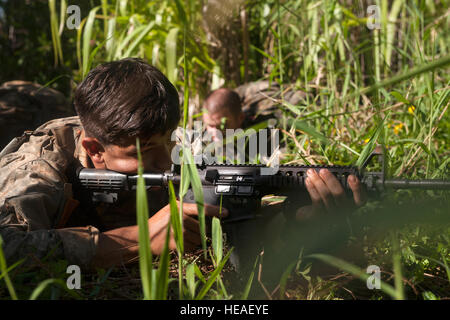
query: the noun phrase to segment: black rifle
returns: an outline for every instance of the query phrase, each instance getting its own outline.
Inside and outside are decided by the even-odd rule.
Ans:
[[[352,166],[280,165],[277,173],[273,175],[261,175],[262,165],[237,165],[215,164],[198,166],[198,172],[203,186],[204,202],[213,205],[219,205],[222,200],[222,206],[228,209],[229,213],[228,217],[223,219],[224,231],[227,235],[227,239],[231,245],[249,243],[254,233],[259,226],[251,222],[246,224],[246,221],[261,217],[260,211],[262,196],[272,194],[288,197],[286,203],[300,203],[295,200],[309,200],[309,196],[305,197],[303,195],[307,194],[305,184],[308,169],[320,170],[327,169],[336,176],[346,191],[351,194],[347,181],[348,175],[355,175],[362,183],[369,195],[380,195],[387,189],[425,189],[450,190],[450,181],[429,179],[423,180],[385,179],[384,169],[380,172],[366,172],[367,163],[375,156],[379,156],[384,168],[384,156],[374,151],[360,169]],[[81,186],[92,191],[92,198],[94,202],[114,203],[117,199],[120,191],[129,191],[135,189],[138,177],[137,175],[128,175],[112,171],[84,168],[80,168],[77,173]],[[173,166],[171,172],[163,173],[144,173],[143,178],[148,189],[154,186],[166,187],[171,180],[175,186],[180,183],[180,166]],[[236,246],[231,259],[234,266],[239,266],[239,257],[243,255]],[[194,202],[194,194],[190,189],[184,199],[185,202]]]

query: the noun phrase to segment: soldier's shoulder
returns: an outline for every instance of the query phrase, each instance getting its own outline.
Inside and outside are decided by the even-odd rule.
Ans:
[[[48,131],[59,128],[67,126],[74,127],[81,127],[81,123],[79,117],[77,116],[71,116],[73,117],[69,117],[54,119],[47,122],[38,127],[34,132],[39,132]]]
[[[29,131],[20,137],[16,138],[0,153],[0,178],[12,175],[17,169],[31,168],[39,163],[49,164],[55,169],[63,173],[71,162],[72,163],[77,146],[77,140],[81,132],[81,125],[78,117],[68,117],[51,120],[45,123],[33,131]]]

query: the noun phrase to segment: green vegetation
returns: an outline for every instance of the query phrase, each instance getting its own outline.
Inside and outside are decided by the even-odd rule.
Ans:
[[[316,1],[294,0],[232,0],[225,2],[184,0],[166,1],[122,0],[80,1],[82,12],[81,29],[68,31],[64,26],[66,1],[35,1],[32,6],[38,27],[24,17],[30,8],[7,1],[4,5],[6,16],[1,26],[0,58],[7,62],[0,74],[1,81],[12,80],[18,74],[25,79],[45,83],[68,94],[90,69],[103,62],[131,56],[144,58],[162,70],[183,95],[183,126],[190,126],[201,110],[199,104],[209,91],[223,84],[232,87],[251,81],[266,79],[280,84],[281,91],[292,87],[308,93],[303,102],[294,106],[282,100],[278,101],[283,110],[282,129],[289,138],[281,163],[298,164],[361,164],[378,142],[387,148],[387,173],[389,177],[420,178],[448,178],[450,146],[450,119],[447,111],[450,97],[449,0],[374,1],[380,8],[380,29],[368,29],[368,1],[326,0]],[[220,224],[214,218],[211,239],[206,239],[203,200],[197,172],[191,165],[183,164],[180,199],[190,185],[194,188],[203,234],[202,250],[192,254],[184,253],[180,212],[176,205],[174,188],[170,187],[171,220],[177,246],[176,255],[167,250],[159,257],[152,257],[146,224],[148,218],[143,181],[139,181],[138,210],[141,243],[139,268],[114,268],[83,276],[79,298],[90,299],[126,298],[131,299],[234,299],[238,298],[325,299],[448,299],[450,295],[450,230],[447,193],[429,192],[418,196],[410,192],[398,192],[381,201],[371,201],[349,218],[350,229],[343,248],[334,252],[313,252],[302,255],[283,272],[271,288],[264,281],[265,267],[262,256],[256,256],[253,271],[243,282],[245,287],[236,289],[231,284],[234,274],[226,265],[230,252],[223,242]],[[64,262],[49,264],[39,270],[12,265],[8,270],[0,250],[0,297],[23,298],[38,295],[49,299],[72,298],[71,293],[43,279],[66,279]],[[382,271],[382,290],[367,290],[365,269],[372,264],[378,265]],[[29,31],[20,47],[12,48],[4,29],[8,24]],[[403,203],[416,208],[412,218],[404,218],[412,212],[392,210]],[[208,240],[212,243],[211,250],[205,250]],[[185,149],[183,158],[193,156]],[[3,48],[13,51],[7,57]],[[36,288],[35,295],[29,289]]]

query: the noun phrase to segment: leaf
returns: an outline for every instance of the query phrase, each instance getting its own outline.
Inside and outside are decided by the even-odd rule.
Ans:
[[[165,242],[162,254],[161,253],[159,264],[159,268],[156,277],[157,285],[155,298],[158,300],[162,300],[167,299],[168,286],[169,272],[170,263],[169,259],[170,253],[169,247],[170,235],[171,223],[168,223],[167,227],[166,236]]]
[[[199,268],[195,263],[194,265],[194,269],[195,273],[197,276],[202,282],[206,284],[206,280],[201,272]]]
[[[427,154],[431,155],[430,151],[429,150],[425,144],[421,141],[416,139],[401,139],[397,140],[397,143],[402,143],[409,142],[414,143],[420,146]]]
[[[362,270],[358,267],[342,260],[338,258],[329,255],[323,254],[313,254],[306,257],[318,259],[326,263],[336,267],[340,269],[350,273],[364,281],[367,281],[369,275]],[[393,287],[386,283],[380,280],[381,286],[381,290],[393,298],[397,298],[397,292]]]
[[[148,211],[147,192],[143,175],[143,169],[139,138],[137,138],[138,168],[138,174],[136,196],[137,206],[136,204],[137,211],[137,215],[139,246],[139,260],[141,280],[144,294],[144,299],[148,300],[152,298],[152,275],[153,271],[152,262],[153,259],[151,249],[148,221],[149,217]]]
[[[190,179],[194,196],[198,211],[198,216],[202,246],[204,253],[206,259],[206,241],[205,218],[204,203],[203,188],[191,151],[187,148],[183,148],[184,167],[187,167],[188,171],[188,175]]]
[[[184,252],[184,246],[183,237],[182,224],[180,216],[178,213],[177,203],[176,200],[174,188],[172,182],[173,181],[169,181],[169,200],[171,216],[171,223],[174,230],[174,234],[175,240],[177,247],[178,252],[181,254]]]
[[[116,42],[116,38],[115,40],[114,37],[116,26],[116,17],[113,17],[108,21],[107,28],[108,29],[106,45],[107,57],[108,62],[112,59]]]
[[[196,287],[195,278],[195,269],[194,264],[189,264],[186,269],[186,278],[187,286],[192,300],[195,296],[195,291]]]
[[[382,88],[391,86],[424,73],[430,72],[436,69],[442,68],[445,66],[450,64],[450,55],[446,55],[438,59],[436,59],[428,63],[423,64],[408,71],[404,73],[396,75],[390,78],[378,82],[371,86],[362,89],[347,97],[355,96],[365,94],[367,95],[368,93]]]
[[[258,255],[257,254],[253,268],[245,287],[242,295],[241,300],[246,300],[248,297],[252,284],[256,268],[260,256]]]
[[[60,36],[58,29],[58,21],[55,4],[55,0],[49,0],[50,20],[51,31],[53,47],[54,55],[54,61],[55,67],[58,63],[58,58],[60,61],[62,65],[63,62],[63,58],[61,45]],[[63,7],[65,2],[64,1],[62,5]]]
[[[215,270],[211,273],[210,277],[195,299],[196,300],[202,300],[203,298],[209,290],[222,270],[230,255],[232,251],[232,248]]]
[[[8,270],[5,257],[4,258],[3,247],[2,249],[3,244],[3,240],[1,236],[0,237],[0,269],[4,278],[6,285],[11,297],[14,301],[18,299],[13,285],[10,279],[8,274]]]
[[[127,47],[131,40],[141,33],[145,28],[145,26],[141,26],[135,27],[131,24],[129,24],[128,30],[132,29],[131,30],[133,31],[127,33],[126,37],[122,40],[118,43],[120,43],[115,53],[114,58],[118,60],[126,57],[126,55],[122,53],[125,48],[126,47]]]
[[[281,104],[298,116],[301,116],[302,114],[302,110],[300,109],[304,109],[307,107],[304,107],[296,106],[282,99]]]
[[[329,139],[327,137],[320,133],[314,128],[308,125],[306,121],[300,121],[296,120],[288,119],[288,125],[293,126],[298,130],[299,130],[312,137],[317,139],[322,142],[327,144],[329,143]]]
[[[176,84],[178,72],[176,57],[177,57],[177,39],[179,28],[172,28],[167,35],[165,44],[166,46],[166,72],[169,80],[172,84]]]
[[[93,37],[93,28],[95,20],[95,16],[98,9],[100,9],[100,5],[91,10],[86,21],[83,34],[83,42],[82,65],[82,77],[84,78],[87,74],[89,70],[88,68],[89,64],[90,50],[90,43]]]
[[[412,103],[408,100],[400,93],[396,91],[393,91],[389,93],[398,101],[403,103],[409,106],[410,105],[412,105]]]
[[[221,224],[220,220],[216,217],[213,217],[212,222],[212,245],[214,253],[216,259],[216,264],[220,263],[222,259],[223,249],[223,240]]]
[[[293,269],[296,265],[296,262],[292,262],[287,268],[283,274],[280,281],[280,300],[283,300],[286,287],[287,280]]]
[[[68,289],[66,283],[60,279],[48,279],[43,281],[35,288],[30,296],[29,300],[36,300],[46,288],[48,286],[51,284],[57,284],[63,289],[67,292],[73,297],[77,299],[81,299],[81,296],[78,294],[73,290]]]
[[[21,259],[10,266],[5,270],[0,273],[0,280],[8,274],[6,273],[8,273],[19,265],[23,263],[25,260],[26,259]]]
[[[188,23],[186,16],[186,15],[182,2],[179,0],[175,0],[176,8],[177,6],[178,16],[180,20],[183,25],[187,25]]]
[[[440,300],[430,291],[424,291],[426,292],[422,292],[422,297],[423,295],[424,300]]]
[[[356,163],[356,166],[360,168],[365,162],[366,160],[374,149],[376,141],[378,138],[383,128],[383,125],[385,121],[389,116],[390,114],[390,110],[387,115],[385,117],[380,123],[373,134],[372,135],[368,142],[363,149]]]
[[[131,54],[135,49],[142,41],[144,38],[150,31],[154,25],[154,22],[152,21],[144,28],[138,33],[137,34],[136,38],[130,45],[124,55],[124,57],[129,57]]]

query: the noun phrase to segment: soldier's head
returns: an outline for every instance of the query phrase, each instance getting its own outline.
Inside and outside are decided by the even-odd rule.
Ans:
[[[203,120],[208,131],[214,135],[214,131],[224,129],[236,129],[241,128],[246,115],[243,113],[239,95],[234,91],[226,88],[222,88],[216,90],[209,94],[204,103],[203,108]]]
[[[83,146],[96,168],[101,169],[108,169],[128,173],[136,172],[138,164],[137,157],[136,138],[140,139],[141,151],[145,170],[160,171],[168,169],[171,163],[170,154],[173,144],[171,140],[171,134],[178,124],[180,117],[179,100],[177,91],[167,78],[156,68],[139,59],[129,58],[103,64],[90,71],[75,91],[74,104],[84,130]]]

